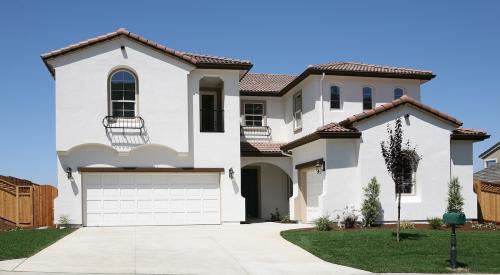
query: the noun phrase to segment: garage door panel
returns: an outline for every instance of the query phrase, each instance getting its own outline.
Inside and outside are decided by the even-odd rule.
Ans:
[[[85,221],[88,226],[144,225],[220,224],[220,201],[219,174],[188,174],[184,173],[142,174],[125,173],[121,174],[103,173],[105,174],[84,174],[83,179],[85,191]]]

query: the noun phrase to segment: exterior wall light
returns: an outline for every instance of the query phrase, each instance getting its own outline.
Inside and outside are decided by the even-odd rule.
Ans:
[[[72,176],[72,171],[71,167],[67,167],[65,171],[67,175],[68,180],[69,179],[70,179],[74,178]]]
[[[234,171],[232,167],[230,168],[229,169],[229,177],[230,179],[234,179]]]
[[[322,162],[318,160],[315,165],[316,170],[317,174],[321,174],[325,169],[324,165],[324,161],[322,161]]]

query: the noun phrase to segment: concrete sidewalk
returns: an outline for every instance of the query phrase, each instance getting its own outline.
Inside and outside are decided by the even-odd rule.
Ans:
[[[244,224],[206,226],[171,226],[82,228],[64,238],[33,256],[19,263],[14,268],[6,270],[16,274],[27,272],[41,272],[46,275],[47,273],[112,274],[363,274],[368,272],[326,262],[281,238],[279,232],[283,230],[303,227],[305,225],[269,223]]]

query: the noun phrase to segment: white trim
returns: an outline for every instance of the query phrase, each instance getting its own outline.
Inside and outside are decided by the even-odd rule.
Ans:
[[[134,116],[139,116],[139,112],[138,105],[139,105],[138,98],[138,78],[134,70],[130,69],[126,67],[119,66],[114,70],[109,73],[108,74],[108,94],[109,114],[107,115],[113,116],[113,103],[115,102],[134,103]],[[112,97],[112,79],[114,75],[122,71],[129,73],[134,79],[135,90],[134,93],[134,100],[113,100]],[[128,117],[119,117],[125,119],[130,118]]]
[[[246,125],[246,120],[245,105],[248,104],[261,104],[263,107],[262,122],[262,126],[267,126],[266,103],[266,101],[264,100],[242,100],[242,106],[241,123],[243,126],[247,126],[249,125]],[[251,126],[249,126],[249,127],[253,127]],[[258,127],[260,126],[255,126]]]

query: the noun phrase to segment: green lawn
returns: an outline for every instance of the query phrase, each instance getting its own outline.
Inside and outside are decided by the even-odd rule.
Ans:
[[[23,258],[31,256],[65,236],[74,231],[73,229],[46,229],[42,230],[30,229],[25,230],[9,231],[0,231],[0,260]]]
[[[299,246],[326,261],[374,272],[406,272],[439,273],[450,272],[448,268],[450,234],[450,230],[407,230],[402,233],[403,240],[398,244],[395,240],[393,230],[385,229],[367,229],[363,230],[350,230],[321,232],[314,230],[293,230],[281,232],[282,236],[287,240]],[[462,231],[458,230],[457,235],[459,267],[463,268],[470,272],[500,273],[500,232],[490,232]]]

